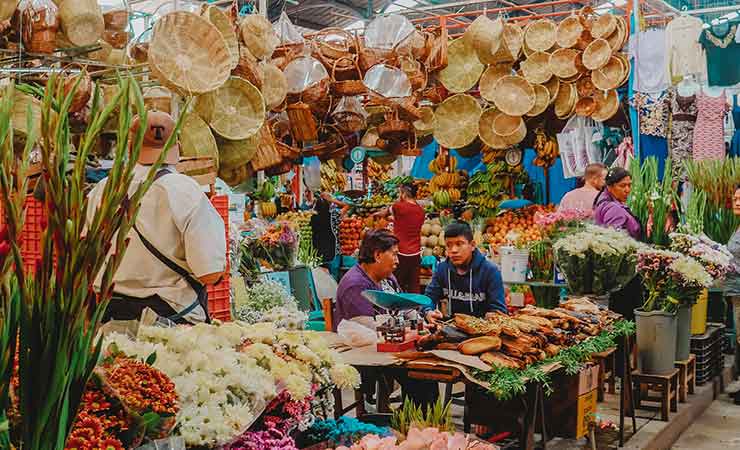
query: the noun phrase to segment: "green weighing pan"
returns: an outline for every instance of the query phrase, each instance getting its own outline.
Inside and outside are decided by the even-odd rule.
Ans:
[[[426,306],[432,306],[433,302],[429,297],[420,294],[404,293],[392,293],[376,290],[365,290],[362,294],[366,299],[375,305],[385,309],[396,311],[413,309]]]

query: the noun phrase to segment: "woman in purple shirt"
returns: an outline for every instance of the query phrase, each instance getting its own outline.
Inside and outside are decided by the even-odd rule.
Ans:
[[[639,222],[626,205],[627,200],[631,191],[631,176],[628,171],[619,167],[609,169],[606,179],[606,186],[596,198],[594,202],[594,222],[598,225],[626,231],[633,238],[639,240],[642,234],[642,228]]]

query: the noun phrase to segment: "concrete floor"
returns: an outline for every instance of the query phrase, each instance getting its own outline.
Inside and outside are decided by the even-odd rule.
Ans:
[[[672,448],[676,450],[719,450],[740,449],[740,406],[733,403],[732,399],[726,394],[721,394],[698,419],[685,430]],[[740,388],[740,381],[726,387],[726,392],[734,392]]]

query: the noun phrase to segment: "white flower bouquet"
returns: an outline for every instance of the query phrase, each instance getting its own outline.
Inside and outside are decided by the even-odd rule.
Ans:
[[[727,247],[712,240],[705,236],[697,236],[680,233],[670,233],[671,249],[675,251],[691,257],[698,261],[715,281],[720,281],[724,279],[729,272],[735,272],[732,263],[733,257]]]

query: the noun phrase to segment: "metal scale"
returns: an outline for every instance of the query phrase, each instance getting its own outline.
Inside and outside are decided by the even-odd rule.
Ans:
[[[377,327],[377,332],[380,339],[377,345],[377,352],[400,352],[414,348],[415,343],[419,336],[417,330],[419,322],[406,319],[406,313],[411,310],[415,310],[421,307],[432,306],[432,300],[426,295],[406,293],[392,293],[375,290],[366,290],[362,295],[373,304],[388,311],[390,318],[385,322]],[[423,320],[419,317],[418,321]]]

